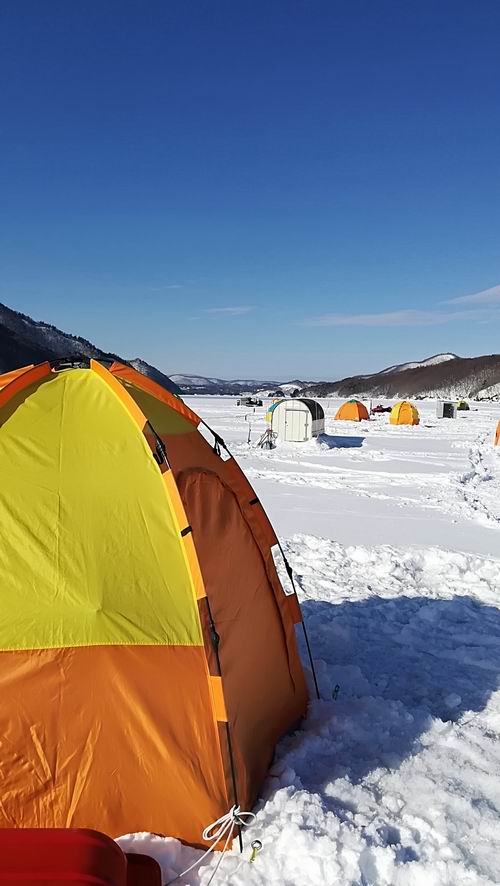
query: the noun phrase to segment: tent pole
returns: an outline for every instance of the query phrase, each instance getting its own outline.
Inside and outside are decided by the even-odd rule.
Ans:
[[[307,631],[304,620],[302,618],[302,626],[306,645],[310,664],[314,682],[316,693],[318,701],[321,698],[319,688],[316,672],[312,655],[312,652]],[[292,569],[286,557],[281,543],[278,538],[278,545],[282,555],[286,569],[292,585],[295,594],[297,597],[297,593]]]
[[[302,626],[307,649],[312,672],[316,691],[317,699],[320,700],[320,693],[315,669],[312,656],[312,653],[309,641],[308,634],[306,628],[305,623],[302,619]]]

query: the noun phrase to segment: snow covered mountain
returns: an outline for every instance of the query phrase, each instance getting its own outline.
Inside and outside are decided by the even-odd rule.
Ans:
[[[421,361],[409,362],[392,366],[382,371],[380,374],[386,374],[392,372],[419,368],[421,367],[438,365],[446,361],[460,359],[454,354],[439,354]]]
[[[170,379],[180,387],[183,394],[201,394],[236,395],[245,393],[252,394],[260,391],[275,390],[280,387],[279,383],[275,381],[248,379],[239,379],[229,380],[218,378],[184,374],[171,374]]]
[[[334,382],[323,382],[308,386],[304,392],[311,396],[327,396],[372,398],[379,397],[393,398],[402,397],[422,398],[431,397],[457,399],[462,397],[469,398],[500,399],[500,354],[470,358],[461,358],[454,354],[445,353],[433,356],[424,360],[395,365],[373,374],[353,376]]]
[[[228,394],[253,393],[261,396],[272,395],[277,389],[287,396],[297,395],[318,397],[329,396],[347,397],[356,396],[365,398],[382,397],[392,398],[399,397],[423,398],[430,397],[457,399],[461,398],[500,399],[500,355],[490,355],[471,358],[462,358],[452,353],[442,353],[421,360],[392,365],[376,373],[354,376],[331,382],[305,382],[297,379],[285,382],[250,380],[227,380],[199,376],[175,375],[171,376],[185,394]]]
[[[154,367],[140,359],[128,361],[116,354],[103,351],[86,339],[63,332],[53,325],[34,320],[28,316],[15,311],[0,303],[0,373],[28,364],[47,360],[51,361],[62,358],[81,359],[118,359],[132,364],[136,369],[174,393],[179,393],[179,388],[169,378]]]

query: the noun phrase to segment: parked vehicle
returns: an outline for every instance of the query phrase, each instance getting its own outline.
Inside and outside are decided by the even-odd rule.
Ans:
[[[256,406],[260,407],[263,405],[263,401],[260,399],[249,397],[245,397],[247,398],[242,398],[238,399],[237,404],[239,406],[245,406],[249,407]]]

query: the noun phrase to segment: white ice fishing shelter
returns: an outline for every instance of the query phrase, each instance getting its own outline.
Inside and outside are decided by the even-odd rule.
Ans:
[[[325,425],[323,407],[317,402],[310,399],[284,399],[274,406],[272,413],[271,423],[272,430],[281,441],[300,442],[306,441],[323,433]]]
[[[436,412],[437,418],[457,418],[457,405],[455,402],[447,401],[438,401],[436,407]]]

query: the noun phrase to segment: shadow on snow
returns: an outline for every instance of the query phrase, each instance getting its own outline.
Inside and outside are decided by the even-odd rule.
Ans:
[[[317,438],[320,445],[330,449],[343,448],[358,448],[362,447],[365,439],[365,437],[357,436],[342,436],[336,435],[322,434]]]
[[[309,600],[301,604],[318,670],[322,701],[313,705],[303,728],[291,741],[300,754],[300,743],[319,735],[299,776],[305,789],[322,793],[327,807],[332,804],[322,791],[331,780],[345,776],[354,784],[379,767],[394,769],[422,747],[419,740],[431,725],[433,719],[465,723],[485,708],[491,695],[500,687],[500,610],[466,596],[456,596],[449,600],[418,597],[383,598],[374,596],[362,601],[334,603]],[[332,691],[337,683],[341,686],[338,701],[332,702]],[[292,749],[285,739],[283,751]]]

